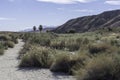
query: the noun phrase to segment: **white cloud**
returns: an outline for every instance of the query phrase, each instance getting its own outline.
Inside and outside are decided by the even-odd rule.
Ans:
[[[16,0],[7,0],[10,2],[14,2]]]
[[[84,9],[77,9],[73,11],[77,12],[94,12],[94,10]]]
[[[57,8],[57,10],[66,10],[63,8]]]
[[[36,1],[44,2],[48,2],[60,4],[73,4],[78,2],[83,3],[87,3],[92,1],[96,1],[94,0],[38,0]]]
[[[91,9],[69,9],[61,8],[57,8],[57,10],[63,11],[76,12],[82,12],[82,13],[86,12],[91,13],[95,11]]]
[[[6,21],[10,20],[8,21],[15,20],[17,19],[13,18],[8,18],[0,17],[0,21],[5,21],[8,20]]]
[[[84,3],[92,2],[93,1],[97,1],[95,0],[75,0],[73,1]]]
[[[105,3],[112,5],[120,5],[120,0],[109,0],[105,1]]]

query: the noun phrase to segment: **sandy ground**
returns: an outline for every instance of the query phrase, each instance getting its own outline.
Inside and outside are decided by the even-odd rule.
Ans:
[[[18,52],[23,48],[24,42],[23,44],[22,40],[19,40],[19,43],[15,45],[15,46],[14,48],[10,48],[7,50],[6,50],[4,55],[2,56],[0,56],[0,80],[75,80],[72,76],[64,75],[66,74],[54,73],[51,72],[47,69],[28,69],[30,68],[24,69],[20,69],[18,68],[19,60],[17,59],[18,55]]]

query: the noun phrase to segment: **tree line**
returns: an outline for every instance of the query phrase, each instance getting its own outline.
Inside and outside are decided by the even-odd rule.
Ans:
[[[43,26],[41,25],[39,25],[38,30],[41,32],[43,30]],[[37,28],[36,26],[33,26],[33,30],[34,32],[38,29]]]

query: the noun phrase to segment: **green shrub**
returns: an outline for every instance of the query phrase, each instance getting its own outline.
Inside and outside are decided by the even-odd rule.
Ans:
[[[2,41],[1,43],[0,41],[0,49],[4,48]]]
[[[68,33],[73,33],[77,32],[73,29],[72,29],[68,31],[66,32]]]
[[[76,74],[77,76],[77,80],[119,80],[120,78],[120,55],[117,55],[113,54],[115,55],[111,55],[101,54],[103,55],[98,55],[98,56],[93,58],[87,62],[85,66],[84,66],[80,69],[78,70]]]
[[[10,36],[1,34],[0,37],[0,41],[3,40],[1,41],[6,41],[11,40],[11,37]]]
[[[16,45],[18,43],[18,39],[17,38],[13,38],[12,40]]]
[[[119,35],[115,37],[117,38],[118,40],[120,37]]]
[[[82,38],[77,38],[76,41],[76,43],[81,45],[83,40]]]
[[[70,43],[66,45],[69,50],[70,51],[74,51],[79,50],[80,46],[80,45],[75,42],[71,43]]]
[[[22,67],[35,67],[46,68],[50,67],[54,59],[55,51],[48,48],[42,47],[33,47],[32,49],[25,54],[24,55],[22,58],[19,66]]]
[[[14,47],[14,43],[11,41],[6,41],[4,44],[4,46],[12,48]]]
[[[77,40],[71,39],[67,40],[63,39],[65,40],[59,39],[61,40],[53,40],[50,45],[50,47],[56,49],[61,49],[59,50],[64,49],[62,50],[66,49],[70,51],[74,51],[79,50],[80,46],[80,43],[82,43]]]
[[[32,45],[27,42],[26,42],[24,46],[23,47],[23,48],[19,53],[18,59],[19,57],[21,59],[25,53],[26,54],[29,50],[30,51],[32,47]],[[34,46],[34,45],[33,44],[33,46]]]
[[[67,46],[65,47],[69,49],[69,51],[74,51],[79,50],[80,46],[80,43],[74,40],[70,39],[71,40],[67,41],[65,46]]]
[[[89,52],[92,54],[100,53],[103,52],[110,53],[114,52],[115,48],[108,44],[104,43],[99,43],[101,44],[94,44],[89,46]]]
[[[14,47],[14,43],[17,43],[17,38],[15,37],[17,37],[16,33],[2,32],[0,34],[0,54],[2,55],[3,54],[5,49],[8,49],[8,47],[13,48]]]
[[[58,49],[64,49],[65,47],[65,41],[52,41],[50,45],[51,48]]]
[[[82,44],[86,45],[84,44],[89,44],[89,42],[90,42],[88,38],[86,38],[84,39],[83,40]]]
[[[120,47],[120,40],[115,40],[113,38],[110,42],[112,46],[115,46]]]
[[[39,33],[41,34],[35,33],[25,33],[23,36],[23,40],[26,42],[28,42],[28,40],[30,44],[38,44],[42,46],[50,46],[51,42],[51,40],[55,38],[57,36],[52,33]]]
[[[71,55],[67,53],[64,52],[64,53],[57,54],[55,62],[53,63],[50,69],[51,71],[56,72],[62,72],[70,74],[74,74],[73,73],[75,69],[75,67],[78,63],[79,64],[83,65],[84,63],[83,62],[85,61],[85,57],[81,57],[77,54],[75,55]]]
[[[37,37],[31,38],[30,42],[33,43],[40,44],[42,46],[49,46],[50,44],[50,39],[46,37],[47,38],[43,38],[38,36],[39,37],[35,36]]]
[[[54,63],[52,65],[50,69],[51,71],[56,72],[62,72],[69,73],[70,71],[71,66],[70,65],[70,60],[71,62],[70,57],[67,53],[61,53],[63,54],[58,54],[56,57],[56,59]]]
[[[16,45],[18,42],[18,35],[17,35],[14,33],[8,35],[11,37],[11,41],[13,41]]]
[[[0,49],[0,55],[3,55],[4,53],[4,49]]]

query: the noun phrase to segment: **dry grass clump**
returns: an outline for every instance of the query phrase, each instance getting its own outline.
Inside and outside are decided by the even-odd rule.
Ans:
[[[80,69],[78,70],[76,74],[77,74],[77,80],[119,80],[120,76],[120,55],[116,54],[118,55],[114,55],[102,54],[103,55],[99,55],[91,59],[87,62],[85,66],[84,66]]]
[[[116,47],[114,46],[109,45],[111,44],[103,43],[99,43],[95,44],[89,45],[88,49],[89,51],[89,53],[94,54],[105,52],[106,53],[111,53],[116,51]]]
[[[71,39],[67,41],[66,44],[66,48],[70,49],[68,50],[71,51],[75,51],[79,50],[80,46],[80,42],[77,40],[73,40]]]
[[[10,41],[6,41],[4,44],[4,46],[12,48],[14,47],[14,42]]]
[[[24,46],[23,47],[23,48],[19,53],[18,59],[19,57],[21,59],[25,53],[26,54],[29,50],[30,51],[32,47],[32,45],[27,42],[26,42]]]
[[[52,40],[51,41],[50,47],[55,49],[66,50],[71,51],[75,51],[79,50],[81,46],[86,45],[88,45],[90,42],[90,40],[86,38],[77,37],[77,39],[75,35],[75,38],[71,38],[69,35],[69,38],[66,34],[66,37],[64,34],[64,37],[61,37],[61,36]],[[62,36],[63,36],[63,35],[62,34]]]
[[[24,41],[28,42],[29,40],[29,43],[34,44],[38,44],[42,46],[49,46],[51,42],[51,40],[55,38],[57,36],[53,36],[55,35],[48,33],[50,34],[46,33],[40,33],[42,34],[36,33],[25,33],[23,36]]]
[[[86,45],[90,43],[90,40],[88,38],[84,38],[82,42],[83,45]]]
[[[120,47],[120,40],[118,39],[112,39],[110,42],[112,46],[115,46]]]
[[[22,58],[19,66],[22,67],[34,67],[49,68],[50,67],[54,59],[54,56],[56,52],[55,51],[48,48],[42,47],[32,47],[30,51],[29,51],[25,54],[24,54]]]
[[[84,65],[84,61],[89,57],[87,55],[81,56],[78,54],[72,55],[66,52],[62,52],[64,53],[57,54],[56,57],[56,58],[50,69],[51,71],[56,72],[62,72],[70,74],[73,74],[74,72],[75,69],[76,71],[76,67],[75,66],[79,65],[77,64]]]
[[[13,41],[16,45],[18,42],[18,35],[14,34],[10,34],[9,36],[11,37],[11,41]]]
[[[50,46],[52,48],[56,49],[65,50],[74,51],[79,50],[80,46],[80,45],[81,41],[80,43],[78,39],[77,40],[75,39],[76,40],[73,39],[64,40],[66,39],[60,39],[58,40],[52,40]]]
[[[0,35],[0,41],[7,41],[11,40],[11,37],[9,35],[1,34]]]
[[[14,43],[17,43],[17,37],[15,37],[15,33],[10,33],[4,32],[6,33],[3,32],[1,33],[0,34],[0,53],[1,55],[4,54],[4,50],[10,48],[8,47],[13,48],[14,47]]]
[[[50,45],[51,48],[58,49],[64,49],[65,47],[65,41],[58,41],[54,40],[56,41],[52,41]]]
[[[0,55],[3,55],[4,53],[4,49],[0,49]]]
[[[49,46],[50,44],[50,39],[46,37],[45,38],[37,36],[33,38],[29,41],[34,44],[35,43],[36,44],[40,44],[42,46]]]
[[[52,65],[50,69],[51,71],[56,72],[62,72],[69,73],[70,71],[71,66],[70,63],[71,60],[70,57],[67,53],[61,53],[63,54],[58,54],[56,57],[56,59],[54,63]]]
[[[3,55],[4,53],[4,47],[2,43],[0,43],[0,55]]]

